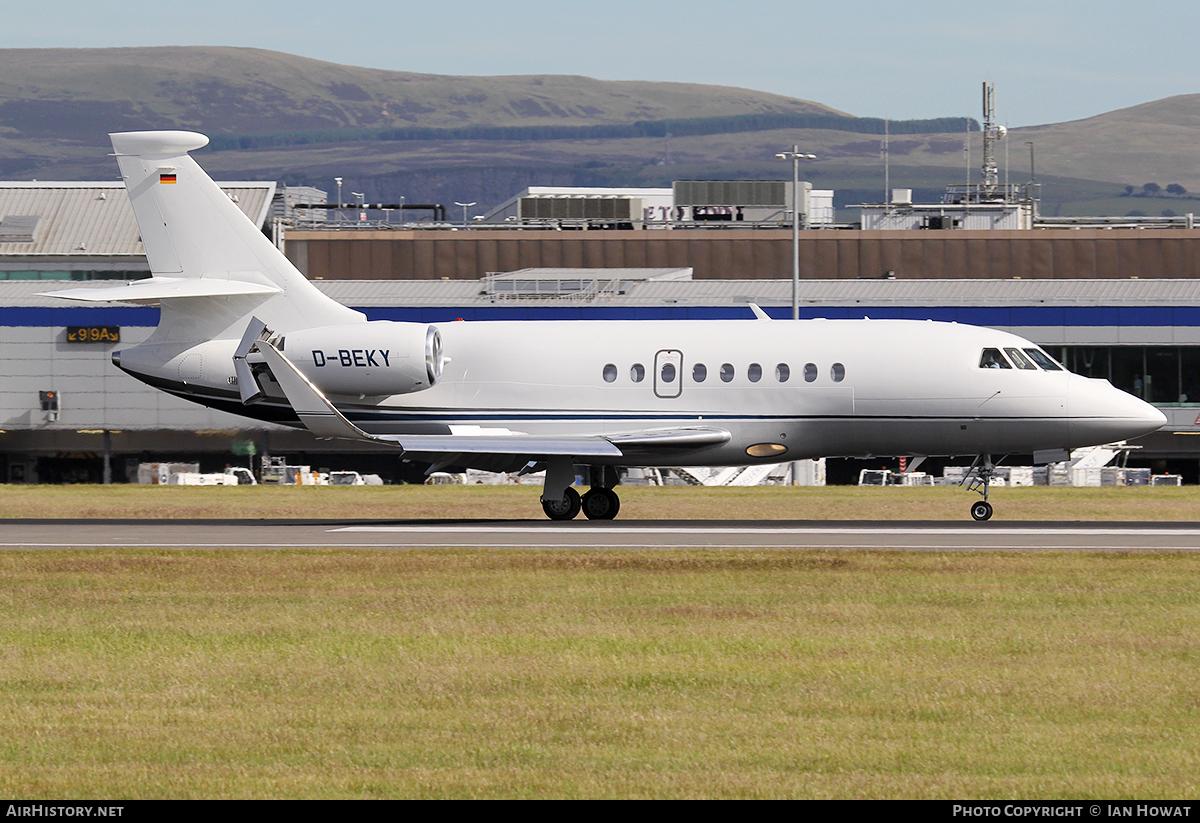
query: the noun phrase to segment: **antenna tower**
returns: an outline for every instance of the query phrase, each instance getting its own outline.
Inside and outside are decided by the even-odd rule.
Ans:
[[[983,160],[980,187],[980,199],[996,199],[999,194],[999,173],[996,158],[996,142],[1004,137],[1005,130],[995,124],[995,94],[994,83],[984,81],[983,86]]]

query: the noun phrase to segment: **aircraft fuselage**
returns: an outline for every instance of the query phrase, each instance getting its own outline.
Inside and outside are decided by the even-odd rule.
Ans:
[[[730,431],[729,441],[697,450],[638,450],[627,458],[597,458],[589,462],[624,464],[731,465],[826,456],[899,455],[966,455],[1064,449],[1145,434],[1160,427],[1164,419],[1155,408],[1100,381],[1039,367],[982,368],[983,349],[1037,349],[1032,342],[1005,332],[957,324],[893,320],[738,321],[546,321],[437,323],[447,361],[435,385],[410,393],[380,396],[370,386],[399,356],[389,348],[332,347],[317,358],[288,344],[289,356],[305,356],[327,370],[363,374],[357,394],[329,394],[329,399],[362,430],[378,435],[488,432],[563,435],[708,425]],[[121,351],[117,361],[127,371],[192,400],[260,418],[288,421],[283,393],[269,391],[266,403],[230,406],[234,340]]]

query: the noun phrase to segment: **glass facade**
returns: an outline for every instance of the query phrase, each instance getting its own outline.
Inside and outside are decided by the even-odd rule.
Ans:
[[[1042,346],[1048,353],[1057,358],[1071,371],[1084,376],[1107,379],[1116,387],[1156,405],[1200,405],[1200,346]]]

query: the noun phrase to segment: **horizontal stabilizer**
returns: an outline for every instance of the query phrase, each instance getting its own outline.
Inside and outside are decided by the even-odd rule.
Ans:
[[[110,302],[115,301],[144,304],[155,304],[168,299],[244,295],[269,295],[279,293],[281,289],[271,285],[236,280],[216,279],[191,279],[160,277],[154,277],[122,285],[99,288],[79,288],[46,293],[39,295],[89,302]]]

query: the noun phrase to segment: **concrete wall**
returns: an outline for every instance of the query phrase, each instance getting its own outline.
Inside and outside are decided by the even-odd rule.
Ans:
[[[790,230],[696,229],[621,231],[468,230],[288,231],[285,249],[290,259],[312,279],[476,279],[489,273],[532,267],[693,267],[695,279],[790,279],[792,267]],[[801,277],[816,279],[875,278],[890,270],[900,278],[958,279],[965,278],[1087,279],[1098,278],[1200,278],[1200,230],[1058,229],[1025,231],[808,231],[800,237]]]
[[[187,430],[240,430],[255,427],[253,422],[179,399],[149,386],[116,369],[110,362],[111,351],[138,344],[153,331],[145,327],[121,327],[121,344],[67,343],[65,326],[0,326],[0,428],[74,432],[78,429]],[[57,421],[50,421],[40,407],[39,391],[57,390],[61,409]]]

